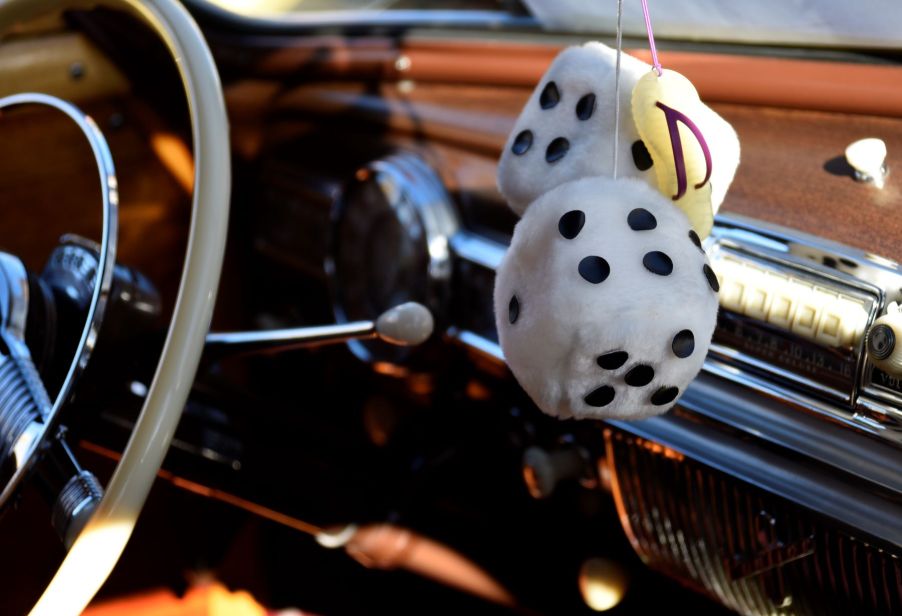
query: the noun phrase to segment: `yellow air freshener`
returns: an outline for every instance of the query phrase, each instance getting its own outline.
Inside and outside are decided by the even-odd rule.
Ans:
[[[663,70],[660,76],[653,70],[639,80],[633,91],[631,104],[635,125],[653,160],[660,192],[671,197],[675,204],[685,213],[694,229],[701,238],[709,236],[713,223],[712,190],[711,182],[712,160],[706,139],[696,124],[715,112],[702,103],[692,83],[680,74],[669,70]]]

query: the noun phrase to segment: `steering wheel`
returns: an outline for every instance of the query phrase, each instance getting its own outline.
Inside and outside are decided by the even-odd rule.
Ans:
[[[81,613],[107,578],[124,550],[171,440],[194,378],[210,323],[221,270],[228,223],[231,166],[227,119],[220,81],[212,56],[196,23],[184,7],[175,0],[0,0],[0,34],[20,22],[54,10],[102,5],[128,11],[149,26],[165,43],[176,62],[185,90],[191,119],[195,170],[191,223],[181,281],[168,334],[141,412],[125,450],[109,482],[103,498],[69,550],[63,562],[30,614],[56,616]]]

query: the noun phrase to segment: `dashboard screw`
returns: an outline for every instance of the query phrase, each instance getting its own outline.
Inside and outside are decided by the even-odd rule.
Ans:
[[[85,68],[81,62],[76,61],[70,64],[69,69],[69,73],[71,78],[75,80],[79,80],[83,78],[85,73]]]

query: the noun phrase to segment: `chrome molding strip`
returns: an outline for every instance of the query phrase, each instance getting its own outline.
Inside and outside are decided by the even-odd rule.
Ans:
[[[460,231],[451,237],[450,241],[451,249],[457,257],[490,270],[497,270],[507,251],[507,246],[476,234],[468,231]]]
[[[854,412],[849,412],[844,421],[835,421],[839,418],[832,407],[788,390],[781,391],[779,396],[763,396],[749,393],[746,385],[732,381],[725,375],[731,369],[710,358],[705,364],[703,371],[687,390],[679,402],[679,406],[809,457],[902,494],[902,475],[899,471],[900,453],[892,444],[874,441],[872,427],[863,425]]]
[[[475,333],[468,330],[461,330],[452,328],[447,331],[447,335],[449,339],[462,345],[476,352],[483,357],[494,361],[501,365],[504,365],[504,358],[503,353],[499,344]]]

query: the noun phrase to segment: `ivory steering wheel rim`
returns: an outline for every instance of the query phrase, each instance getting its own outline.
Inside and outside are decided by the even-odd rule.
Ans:
[[[210,51],[196,23],[184,7],[175,0],[0,0],[0,34],[22,21],[61,8],[85,8],[100,5],[126,10],[143,21],[163,40],[175,60],[184,86],[191,120],[195,167],[191,222],[181,281],[167,337],[141,412],[122,457],[106,487],[104,497],[30,614],[34,616],[80,614],[108,577],[124,549],[164,457],[190,391],[210,323],[222,264],[228,221],[231,170],[228,124],[219,76]]]

